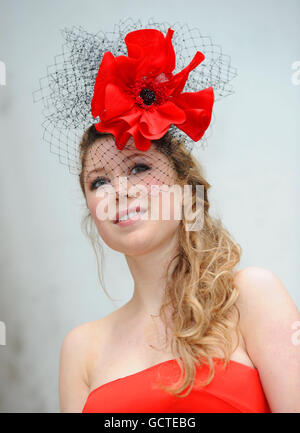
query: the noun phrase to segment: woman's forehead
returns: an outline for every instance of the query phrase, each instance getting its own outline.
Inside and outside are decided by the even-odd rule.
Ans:
[[[133,167],[134,164],[145,165],[147,169],[140,169],[135,173],[136,179],[144,178],[147,172],[147,177],[155,183],[155,177],[157,182],[169,183],[175,177],[169,158],[157,149],[153,142],[150,148],[145,151],[140,150],[136,148],[133,138],[129,139],[123,149],[117,149],[114,138],[110,137],[102,137],[96,140],[90,148],[85,160],[84,169],[86,178],[103,175],[109,173],[113,173],[119,176],[121,172],[128,174],[128,169]]]
[[[102,136],[104,137],[97,138],[94,143],[94,147],[96,145],[101,146],[104,148],[113,148],[117,150],[119,150],[116,145],[115,143],[115,139],[111,136]],[[124,149],[133,148],[135,147],[133,137],[131,136],[128,140],[124,148]]]
[[[88,177],[92,172],[109,171],[121,166],[125,170],[133,161],[137,161],[139,160],[147,164],[155,165],[158,168],[163,165],[164,167],[168,163],[161,153],[157,150],[153,144],[151,146],[147,151],[143,151],[136,148],[133,137],[131,137],[126,144],[123,149],[117,149],[114,138],[110,136],[97,139],[89,149],[85,159],[84,169]],[[166,167],[162,170],[165,171]]]
[[[104,159],[110,160],[114,158],[118,159],[120,161],[127,160],[127,158],[136,154],[143,156],[153,156],[153,154],[157,155],[158,152],[153,145],[146,151],[138,150],[135,145],[133,138],[131,136],[126,144],[122,149],[118,149],[115,143],[115,140],[111,137],[104,137],[96,140],[89,150],[88,158],[93,159],[97,158],[98,160],[101,156],[101,159],[106,158]]]

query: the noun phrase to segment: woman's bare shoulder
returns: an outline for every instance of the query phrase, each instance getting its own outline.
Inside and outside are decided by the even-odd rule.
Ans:
[[[289,293],[284,285],[277,275],[270,270],[261,267],[250,266],[235,272],[234,282],[239,291],[239,301],[240,305],[247,306],[251,301],[260,303],[267,306],[274,302],[284,300],[293,305],[293,301]]]
[[[248,328],[253,329],[253,323],[256,323],[256,319],[260,316],[261,320],[269,321],[268,314],[273,314],[275,308],[280,310],[282,305],[286,305],[290,313],[296,313],[297,309],[296,306],[287,290],[281,280],[272,271],[262,267],[250,266],[235,272],[234,283],[239,292],[239,296],[237,302],[241,315],[242,323],[248,324]]]
[[[239,298],[237,302],[241,315],[241,323],[248,353],[254,364],[258,369],[263,387],[271,408],[272,412],[291,412],[300,410],[299,399],[300,372],[299,368],[300,356],[299,345],[296,334],[298,325],[300,321],[300,313],[295,303],[281,280],[270,270],[258,267],[248,267],[236,273],[235,284],[239,292]]]
[[[69,368],[70,363],[74,364],[74,368],[81,372],[81,377],[83,382],[88,382],[88,377],[86,373],[86,362],[88,358],[92,342],[99,326],[98,324],[99,320],[93,320],[95,321],[86,322],[79,325],[75,327],[68,332],[63,339],[61,346],[60,357],[60,361],[61,365],[64,364]]]
[[[85,346],[87,345],[89,341],[89,337],[96,331],[99,326],[101,319],[100,319],[92,321],[83,323],[79,325],[78,325],[69,331],[68,332],[65,336],[62,343],[62,346],[74,346],[80,345],[81,349],[83,344]]]
[[[83,323],[77,326],[67,333],[63,340],[63,344],[76,347],[76,346],[81,348],[88,347],[92,343],[95,338],[98,340],[100,336],[108,333],[109,328],[116,319],[121,316],[124,307],[121,307],[98,319],[86,322]]]

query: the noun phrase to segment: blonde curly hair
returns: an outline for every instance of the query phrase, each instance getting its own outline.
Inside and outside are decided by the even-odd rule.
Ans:
[[[168,278],[166,282],[164,301],[161,306],[159,316],[167,328],[166,308],[171,305],[172,311],[171,321],[172,325],[171,342],[171,349],[181,369],[181,375],[176,383],[168,387],[161,385],[162,389],[177,397],[186,397],[193,388],[197,365],[203,363],[209,366],[208,378],[199,385],[206,386],[211,382],[215,374],[213,357],[217,347],[223,354],[224,368],[228,365],[231,356],[238,345],[240,336],[239,331],[240,314],[236,302],[239,295],[238,288],[234,286],[234,267],[240,262],[241,248],[232,238],[219,219],[209,215],[209,203],[207,193],[211,185],[202,177],[203,170],[196,158],[186,149],[184,142],[174,137],[169,132],[160,139],[152,141],[159,152],[165,154],[171,163],[177,175],[177,180],[180,185],[193,185],[193,207],[196,201],[196,185],[202,185],[204,190],[203,199],[204,216],[201,230],[191,231],[186,230],[184,212],[178,228],[179,251],[170,262],[167,271]],[[107,295],[101,272],[101,260],[103,260],[103,250],[96,227],[89,212],[82,220],[82,229],[91,241],[97,258],[99,279]],[[82,169],[79,179],[82,191],[85,197],[84,180],[84,169],[87,152],[97,139],[111,134],[98,132],[92,124],[83,134],[80,144],[80,154]],[[169,266],[176,259],[175,266],[169,275]],[[235,346],[232,337],[233,330],[238,338]],[[182,392],[187,388],[186,394]]]

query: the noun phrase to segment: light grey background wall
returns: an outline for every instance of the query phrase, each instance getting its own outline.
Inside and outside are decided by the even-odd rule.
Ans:
[[[1,210],[0,214],[1,240],[1,273],[0,318],[6,325],[6,345],[0,345],[0,411],[58,411],[58,374],[60,345],[65,335],[77,325],[106,315],[131,297],[133,286],[124,258],[119,254],[106,249],[105,282],[110,294],[120,300],[115,306],[107,299],[98,282],[96,264],[92,249],[80,229],[80,221],[84,211],[84,204],[76,177],[70,175],[41,140],[41,106],[32,103],[32,91],[37,88],[39,78],[45,74],[46,67],[61,50],[61,28],[80,25],[90,32],[109,31],[120,18],[131,17],[144,20],[153,17],[159,21],[181,21],[200,28],[203,35],[211,35],[214,42],[222,45],[224,52],[231,55],[233,65],[238,68],[238,77],[234,82],[235,94],[215,104],[215,124],[206,150],[198,152],[208,180],[212,185],[209,196],[213,214],[222,217],[224,224],[244,249],[240,268],[251,265],[269,268],[282,280],[296,304],[300,308],[299,273],[299,177],[298,172],[300,133],[300,86],[292,82],[292,65],[300,59],[300,0],[275,1],[213,0],[187,0],[182,2],[171,0],[107,0],[45,0],[41,2],[30,0],[0,0],[0,60],[6,64],[6,86],[0,86],[0,131],[1,149],[0,168]]]

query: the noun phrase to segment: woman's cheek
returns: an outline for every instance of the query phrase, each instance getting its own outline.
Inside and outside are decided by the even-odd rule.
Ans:
[[[92,217],[98,229],[100,228],[101,230],[101,225],[104,221],[104,220],[109,218],[108,215],[108,204],[106,199],[97,197],[96,194],[95,194],[88,198],[87,204],[90,211]]]
[[[161,210],[162,218],[164,220],[174,221],[175,220],[182,220],[182,193],[180,187],[176,188],[170,187],[163,185],[161,188],[159,198],[159,206]]]
[[[93,218],[94,220],[96,216],[96,211],[99,200],[96,196],[92,195],[90,195],[87,199],[87,205]]]
[[[162,180],[152,175],[148,175],[144,180],[145,183],[147,188],[148,194],[148,195],[152,196],[157,196],[159,193],[163,184]]]

